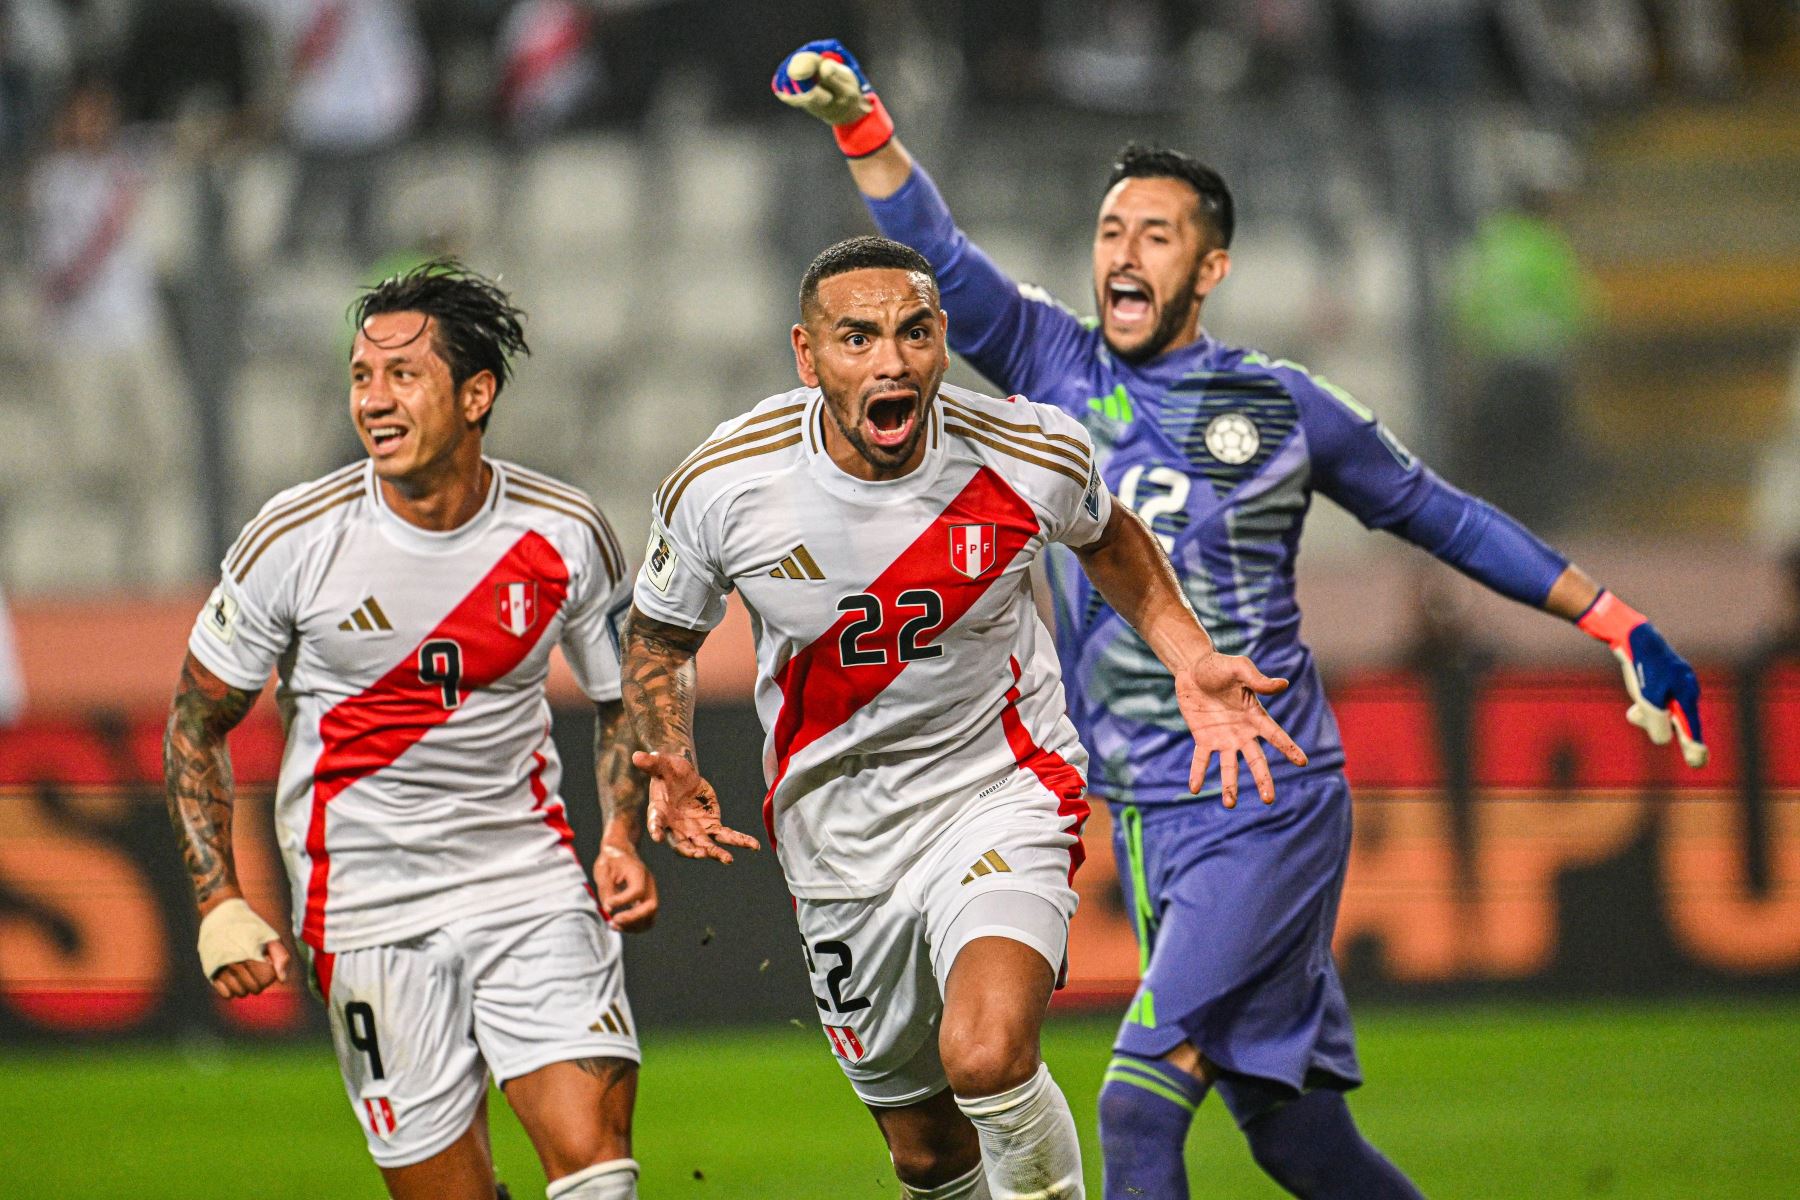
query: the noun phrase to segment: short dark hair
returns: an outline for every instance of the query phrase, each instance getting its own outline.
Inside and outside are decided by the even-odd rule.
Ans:
[[[435,319],[434,348],[449,367],[453,387],[459,388],[465,381],[485,370],[494,376],[496,398],[510,377],[512,356],[530,353],[521,324],[525,315],[498,285],[453,259],[439,257],[366,288],[350,307],[353,325],[359,332],[370,317],[395,312],[417,312]],[[485,430],[488,417],[485,413],[479,425]]]
[[[867,269],[896,269],[922,274],[929,278],[934,298],[939,290],[935,272],[922,254],[910,247],[887,238],[873,235],[861,235],[838,242],[822,251],[809,265],[802,279],[799,297],[802,317],[815,305],[819,284],[826,279],[853,271]]]
[[[1193,157],[1174,150],[1131,142],[1121,150],[1111,168],[1106,187],[1108,192],[1124,178],[1172,178],[1187,183],[1196,192],[1200,214],[1221,248],[1230,247],[1235,223],[1233,199],[1227,186],[1218,172]]]

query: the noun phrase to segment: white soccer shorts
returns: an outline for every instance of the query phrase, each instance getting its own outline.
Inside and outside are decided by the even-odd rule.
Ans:
[[[542,902],[453,920],[437,930],[398,943],[314,957],[314,974],[326,995],[334,1046],[347,1092],[377,1165],[394,1168],[421,1162],[444,1150],[467,1130],[487,1089],[489,1072],[503,1083],[556,1062],[592,1057],[640,1060],[632,1015],[625,993],[619,933],[605,926],[583,893],[584,909],[547,909]]]
[[[1062,979],[1069,924],[1078,902],[1070,880],[1075,817],[1058,811],[1058,802],[1029,771],[1019,771],[983,802],[981,810],[948,825],[892,889],[877,897],[853,900],[797,900],[797,916],[816,1002],[828,1042],[858,1097],[874,1107],[897,1107],[926,1099],[948,1087],[938,1048],[944,985],[958,953],[968,942],[983,936],[1006,936],[1037,949]]]

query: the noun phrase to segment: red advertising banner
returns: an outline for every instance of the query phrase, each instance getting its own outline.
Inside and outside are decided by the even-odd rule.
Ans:
[[[1690,772],[1672,747],[1654,748],[1622,718],[1626,699],[1612,677],[1502,673],[1461,690],[1410,675],[1358,677],[1332,689],[1349,758],[1357,827],[1336,946],[1355,994],[1613,994],[1703,990],[1800,989],[1800,671],[1759,671],[1707,679],[1709,767]],[[166,1033],[195,1027],[259,1035],[317,1029],[320,1010],[291,984],[250,1002],[219,1003],[198,976],[191,897],[161,798],[160,716],[43,721],[0,733],[0,1038]],[[680,1019],[760,1018],[793,1001],[810,1009],[788,907],[765,854],[745,869],[688,871],[686,863],[662,866],[667,921],[629,950],[634,996],[676,979],[655,1007]],[[1066,1002],[1116,1003],[1135,988],[1138,958],[1129,920],[1118,900],[1109,819],[1099,804],[1089,824]],[[265,705],[232,738],[240,792],[235,839],[240,873],[254,904],[281,923],[287,889],[275,854],[268,799],[282,749],[278,726]],[[761,736],[746,705],[702,710],[709,761],[745,775],[728,796],[754,791]],[[582,846],[591,852],[594,835],[585,713],[559,715],[567,798]],[[769,997],[759,1000],[683,940],[682,907],[704,910],[704,945],[729,943]]]

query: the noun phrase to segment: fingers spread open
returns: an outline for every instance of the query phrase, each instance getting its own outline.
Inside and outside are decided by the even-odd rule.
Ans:
[[[1277,749],[1295,766],[1307,766],[1308,757],[1279,724],[1265,712],[1259,714],[1258,728],[1261,736]]]
[[[1203,786],[1213,751],[1196,746],[1188,782],[1190,793],[1198,794]]]
[[[1275,798],[1275,787],[1266,757],[1258,744],[1250,742],[1241,751],[1255,781],[1259,796],[1265,805],[1273,803]]]

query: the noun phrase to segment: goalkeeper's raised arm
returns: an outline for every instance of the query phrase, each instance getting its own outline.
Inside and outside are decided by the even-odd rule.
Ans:
[[[777,98],[831,126],[855,182],[882,234],[922,252],[936,272],[949,322],[948,343],[993,382],[1010,392],[1036,395],[1040,381],[1060,374],[1097,340],[1072,312],[1035,288],[1021,289],[959,230],[930,176],[918,165],[896,135],[892,119],[855,57],[838,41],[830,39],[808,42],[783,60],[770,83]]]

